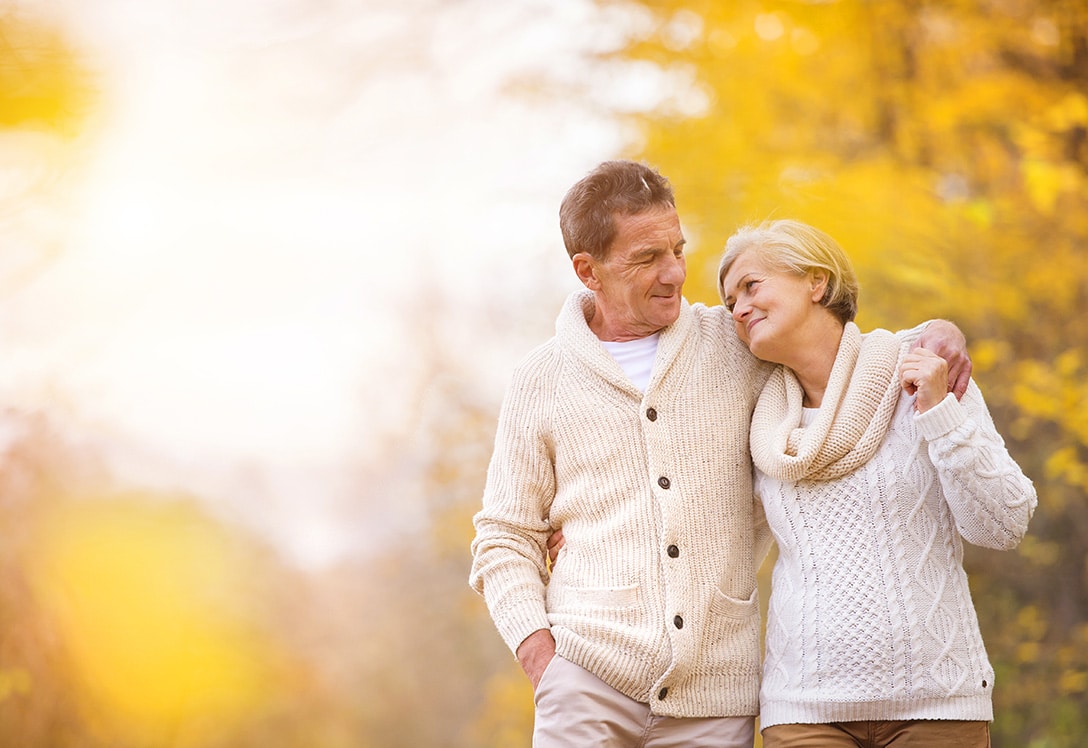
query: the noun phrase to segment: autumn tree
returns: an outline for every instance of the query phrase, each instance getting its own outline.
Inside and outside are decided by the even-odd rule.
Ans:
[[[1073,0],[979,0],[810,3],[781,0],[743,0],[733,3],[654,1],[621,3],[638,19],[625,43],[611,54],[612,61],[649,62],[669,72],[673,85],[659,107],[633,117],[641,138],[629,155],[652,162],[674,181],[681,215],[692,241],[687,296],[716,302],[714,268],[725,239],[738,224],[788,215],[812,223],[835,235],[856,261],[862,284],[860,325],[895,328],[938,316],[955,320],[967,332],[977,378],[1012,453],[1036,483],[1041,502],[1025,542],[1015,554],[970,550],[968,563],[983,629],[998,675],[994,745],[1074,746],[1085,728],[1088,703],[1088,574],[1081,549],[1088,545],[1088,509],[1082,500],[1088,484],[1088,325],[1083,318],[1088,289],[1088,8]]]

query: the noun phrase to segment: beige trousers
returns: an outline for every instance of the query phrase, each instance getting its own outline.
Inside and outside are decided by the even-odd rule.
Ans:
[[[983,721],[915,720],[911,721],[863,721],[822,724],[783,724],[766,728],[761,732],[764,748],[882,748],[886,746],[893,748],[990,748],[989,723]]]
[[[752,748],[754,740],[754,717],[676,718],[652,715],[648,706],[622,694],[588,671],[556,655],[545,669],[534,696],[536,706],[533,748]]]

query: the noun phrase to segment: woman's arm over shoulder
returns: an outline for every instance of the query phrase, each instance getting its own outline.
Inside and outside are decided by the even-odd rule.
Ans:
[[[997,431],[977,385],[971,380],[961,401],[957,401],[951,393],[938,405],[914,417],[936,468],[944,495],[963,538],[973,544],[996,549],[1009,549],[1019,545],[1037,504],[1037,496],[1033,484],[1009,454],[1003,439]]]

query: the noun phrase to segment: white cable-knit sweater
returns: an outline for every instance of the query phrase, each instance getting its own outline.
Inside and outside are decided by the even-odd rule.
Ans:
[[[517,368],[503,404],[481,512],[476,515],[471,584],[484,595],[499,632],[512,651],[533,631],[551,628],[560,655],[593,672],[622,693],[649,705],[656,714],[684,717],[749,716],[757,713],[760,663],[756,565],[770,539],[759,549],[753,535],[753,490],[747,436],[753,404],[770,367],[755,360],[735,334],[733,322],[723,308],[684,304],[677,322],[662,331],[651,379],[644,395],[626,377],[589,328],[584,317],[594,302],[588,291],[571,295],[558,318],[556,336],[530,354]],[[553,527],[562,527],[566,542],[550,581],[544,564],[546,539]]]
[[[989,548],[1008,549],[1020,542],[1037,502],[1033,486],[1007,452],[974,382],[960,403],[952,395],[924,414],[915,414],[913,396],[901,395],[874,457],[843,477],[820,481],[774,478],[757,469],[756,488],[779,549],[772,585],[761,696],[761,728],[783,723],[924,719],[991,720],[994,673],[987,658],[962,563],[963,540]],[[773,436],[772,430],[754,428],[751,436],[754,455]],[[813,428],[822,420],[818,411],[806,411],[799,426]]]

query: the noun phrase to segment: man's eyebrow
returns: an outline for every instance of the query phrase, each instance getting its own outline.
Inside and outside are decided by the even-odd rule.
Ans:
[[[688,239],[680,239],[675,246],[670,249],[663,247],[650,245],[634,251],[631,255],[631,261],[639,262],[648,258],[657,257],[658,254],[663,254],[677,250],[688,244]]]
[[[682,238],[674,245],[672,249],[666,249],[659,246],[648,246],[638,250],[635,252],[634,256],[639,258],[654,255],[684,247],[688,241],[684,238]]]
[[[640,260],[656,256],[664,253],[667,251],[659,246],[647,246],[636,251],[632,256],[633,259]]]

